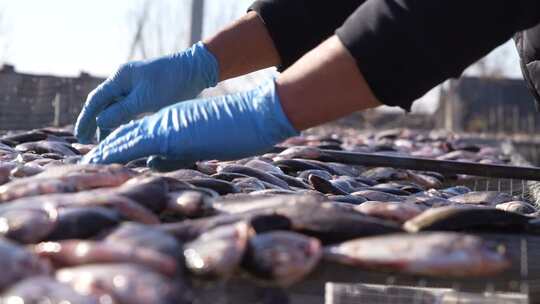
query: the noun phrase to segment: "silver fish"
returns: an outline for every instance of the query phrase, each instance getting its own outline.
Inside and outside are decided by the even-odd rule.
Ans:
[[[57,268],[64,268],[91,264],[130,263],[142,265],[151,269],[154,271],[171,277],[175,275],[179,269],[177,261],[172,257],[150,249],[130,246],[120,243],[86,241],[78,240],[69,240],[61,242],[46,242],[35,245],[32,250],[37,255],[48,260]]]
[[[1,302],[7,304],[15,303],[34,304],[41,304],[45,303],[50,304],[65,304],[69,303],[78,304],[98,304],[102,303],[98,298],[90,295],[83,295],[78,293],[69,285],[61,283],[50,277],[43,276],[39,276],[26,279],[16,284],[10,288],[3,294]]]
[[[188,288],[178,279],[174,280],[151,271],[149,269],[142,266],[131,264],[99,264],[97,265],[87,265],[70,268],[66,268],[59,270],[56,274],[56,279],[61,282],[69,284],[78,292],[84,295],[92,295],[98,297],[109,297],[114,303],[123,304],[149,304],[190,303],[185,297],[191,293]]]
[[[50,273],[50,266],[44,261],[24,248],[5,239],[0,239],[0,266],[2,270],[2,274],[0,277],[0,291],[14,284],[23,279],[34,276],[47,275]]]
[[[499,274],[510,267],[511,263],[506,255],[504,247],[496,243],[491,243],[474,236],[452,233],[425,233],[421,234],[398,234],[353,240],[345,243],[324,248],[324,258],[329,261],[340,263],[370,270],[379,270],[418,275],[441,277],[467,277],[490,276]]]
[[[184,255],[187,267],[190,272],[198,276],[213,278],[228,278],[236,271],[246,250],[248,239],[252,232],[250,226],[245,223],[241,222],[234,225],[223,226],[207,232],[203,234],[195,240],[185,245],[184,250]]]
[[[384,219],[398,222],[403,223],[421,214],[423,210],[419,207],[414,204],[402,202],[379,202],[369,201],[359,205],[354,208],[357,211],[367,215]]]
[[[249,242],[248,251],[243,266],[248,272],[254,275],[259,279],[281,286],[289,286],[300,281],[304,278],[317,266],[322,254],[322,248],[320,243],[317,239],[304,236],[305,235],[290,232],[276,231],[255,236]]]

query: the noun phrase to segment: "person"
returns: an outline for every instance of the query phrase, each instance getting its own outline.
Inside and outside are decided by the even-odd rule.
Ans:
[[[305,0],[259,0],[250,7],[247,14],[212,37],[196,44],[183,52],[153,60],[126,64],[90,94],[76,123],[76,135],[82,143],[91,142],[97,130],[115,130],[82,159],[84,163],[122,163],[149,156],[148,165],[160,171],[190,165],[199,160],[217,159],[222,160],[238,159],[267,151],[276,144],[306,129],[341,117],[350,113],[382,105],[397,106],[409,110],[413,101],[446,79],[460,76],[464,69],[519,32],[533,27],[540,22],[540,2],[535,0],[491,0],[487,1],[449,0],[416,1],[412,0],[342,0],[333,2]],[[214,86],[221,81],[275,65],[281,73],[275,78],[249,91],[204,99],[194,99],[203,90]],[[537,72],[538,45],[526,33],[518,36],[518,47],[524,59],[523,68],[530,77],[533,89],[540,87]],[[157,113],[133,121],[137,116],[148,111]]]

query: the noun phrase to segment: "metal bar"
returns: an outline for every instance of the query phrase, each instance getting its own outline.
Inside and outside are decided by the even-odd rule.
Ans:
[[[388,167],[421,171],[429,171],[438,172],[444,174],[462,174],[482,177],[501,178],[540,181],[540,168],[532,167],[522,167],[503,165],[484,164],[469,162],[446,161],[418,158],[388,155],[373,153],[349,152],[329,150],[321,150],[322,155],[319,159],[323,161],[328,161],[339,162],[347,164],[375,167]],[[279,152],[285,150],[285,148],[275,146],[272,152]]]
[[[424,171],[432,171],[447,174],[463,174],[475,176],[498,178],[505,178],[540,181],[540,168],[532,167],[520,167],[504,165],[496,165],[468,162],[446,161],[427,159],[366,153],[322,150],[322,156],[321,160],[330,160],[350,164],[367,166],[388,167]]]

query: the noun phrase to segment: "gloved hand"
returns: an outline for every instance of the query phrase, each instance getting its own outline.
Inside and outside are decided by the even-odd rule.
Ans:
[[[298,134],[283,112],[279,98],[276,92],[274,81],[250,91],[236,94],[205,99],[182,102],[164,109],[155,114],[120,127],[83,158],[83,163],[97,163],[101,164],[124,163],[143,157],[157,155],[163,158],[152,158],[151,164],[162,168],[164,163],[172,162],[177,167],[187,167],[200,160],[228,160],[237,159],[265,152],[271,149],[275,144]]]
[[[205,89],[216,85],[219,77],[219,69],[217,60],[206,48],[203,43],[199,42],[183,52],[149,61],[143,61],[128,63],[119,68],[115,74],[90,93],[86,102],[78,118],[75,130],[75,134],[81,143],[87,143],[91,142],[96,131],[96,125],[102,130],[112,130],[133,119],[140,114],[155,111],[183,100],[192,99]]]

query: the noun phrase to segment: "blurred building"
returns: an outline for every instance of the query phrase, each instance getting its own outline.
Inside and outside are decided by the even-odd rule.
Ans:
[[[524,81],[519,79],[498,79],[467,77],[451,80],[442,95],[439,108],[437,112],[437,127],[459,132],[510,135],[515,136],[521,134],[535,134],[540,128],[539,114],[536,110],[535,102]]]
[[[82,72],[79,77],[61,77],[42,75],[34,75],[17,73],[13,66],[5,65],[0,72],[0,130],[31,129],[54,125],[61,126],[74,123],[89,92],[101,83],[104,79],[93,77]]]

